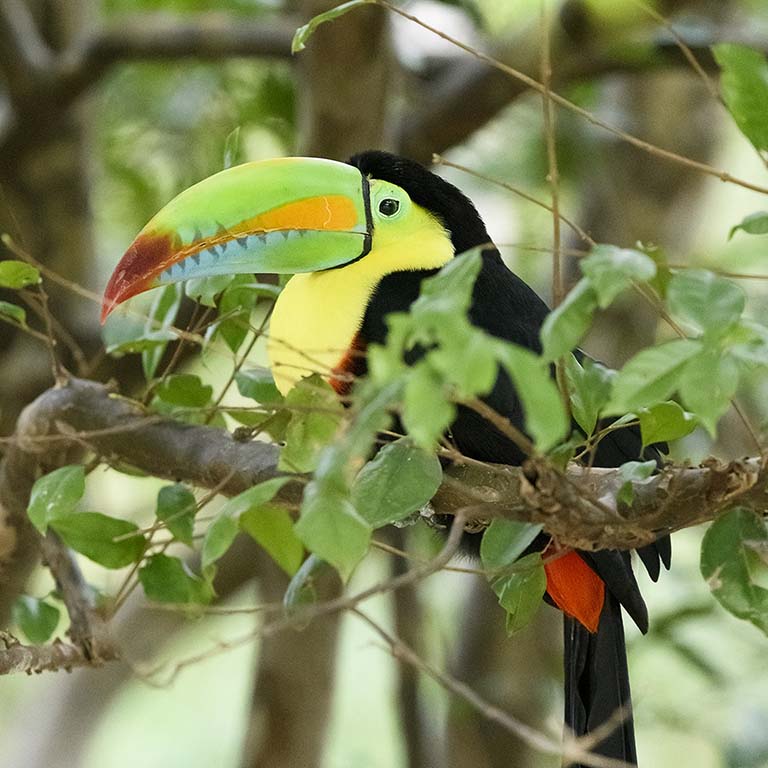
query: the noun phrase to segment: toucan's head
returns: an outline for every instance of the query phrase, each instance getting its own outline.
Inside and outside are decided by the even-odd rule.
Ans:
[[[139,234],[119,262],[107,285],[102,306],[102,321],[118,304],[148,289],[194,278],[243,273],[309,273],[344,268],[365,259],[391,259],[391,271],[435,266],[423,248],[400,248],[394,257],[396,243],[416,242],[427,233],[434,244],[444,239],[444,249],[451,255],[490,241],[484,225],[472,203],[458,189],[418,164],[385,152],[371,151],[356,155],[347,163],[314,158],[286,158],[248,163],[222,171],[185,190],[160,211]]]

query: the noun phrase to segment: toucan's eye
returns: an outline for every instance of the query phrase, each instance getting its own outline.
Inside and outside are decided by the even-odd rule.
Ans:
[[[391,198],[384,198],[379,204],[379,213],[385,217],[392,217],[399,211],[400,205],[398,200]]]

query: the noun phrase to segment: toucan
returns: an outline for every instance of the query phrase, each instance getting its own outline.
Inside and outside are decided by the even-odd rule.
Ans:
[[[107,284],[102,307],[102,320],[120,303],[145,290],[194,278],[230,274],[275,273],[292,275],[277,299],[270,321],[268,352],[276,385],[285,394],[303,377],[319,370],[340,394],[347,394],[354,378],[366,375],[366,348],[387,338],[389,313],[406,312],[419,295],[422,281],[468,250],[482,245],[482,264],[473,292],[469,320],[490,334],[540,353],[540,328],[550,309],[533,289],[506,267],[473,203],[460,190],[416,162],[381,151],[365,151],[345,163],[317,158],[284,158],[248,163],[221,171],[182,192],[150,220],[124,254]],[[588,734],[613,717],[614,725],[593,748],[594,753],[637,764],[621,607],[645,633],[649,618],[626,552],[605,550],[596,552],[562,551],[548,560],[546,599],[564,613],[565,723],[577,736]],[[460,406],[449,435],[462,454],[486,462],[520,465],[526,459],[519,447],[474,411]],[[593,465],[611,467],[645,456],[636,428],[614,429],[598,445]],[[500,369],[492,390],[482,400],[523,431],[523,410],[509,377]],[[661,563],[669,568],[670,540],[666,536],[638,551],[652,579],[657,580]],[[559,547],[543,533],[533,545],[551,553]]]

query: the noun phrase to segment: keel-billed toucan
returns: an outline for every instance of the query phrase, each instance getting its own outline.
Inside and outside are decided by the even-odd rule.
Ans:
[[[413,161],[372,150],[353,157],[346,163],[307,158],[289,158],[251,163],[225,170],[182,192],[148,223],[121,259],[106,289],[101,317],[105,317],[115,305],[147,289],[192,278],[235,273],[294,273],[278,298],[271,318],[269,353],[276,383],[284,393],[311,371],[323,370],[338,392],[346,392],[351,374],[364,376],[366,345],[386,339],[388,313],[407,311],[419,294],[421,281],[467,249],[486,244],[469,314],[470,320],[490,334],[540,352],[539,331],[549,309],[536,293],[505,266],[472,202],[456,188]],[[643,632],[647,629],[647,614],[626,553],[615,551],[573,552],[551,559],[547,567],[547,598],[565,612],[566,723],[579,735],[588,733],[620,710],[616,727],[595,748],[598,753],[632,763],[636,760],[621,610],[622,605]],[[520,465],[524,457],[517,446],[473,411],[460,407],[450,435],[462,454],[483,461]],[[613,431],[600,443],[593,461],[598,466],[617,466],[642,455],[639,437],[631,428]],[[524,428],[522,409],[508,375],[501,371],[485,401],[519,428]],[[661,562],[669,566],[669,539],[663,539],[640,552],[652,578],[657,579]],[[538,543],[542,548],[556,546],[542,535]]]

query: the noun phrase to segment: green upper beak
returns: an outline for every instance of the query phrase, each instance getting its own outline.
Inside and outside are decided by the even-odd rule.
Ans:
[[[218,173],[185,190],[155,215],[139,234],[119,262],[108,283],[103,299],[101,316],[102,322],[116,306],[131,297],[148,289],[193,278],[242,273],[294,273],[319,271],[351,262],[369,253],[372,233],[368,182],[355,167],[342,163],[318,158],[283,158],[244,164]]]

